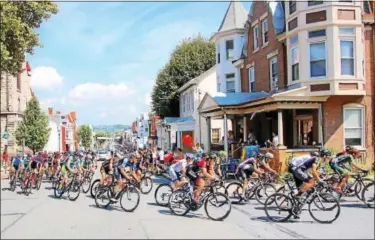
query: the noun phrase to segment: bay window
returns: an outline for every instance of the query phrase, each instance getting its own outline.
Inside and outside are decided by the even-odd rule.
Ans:
[[[226,43],[226,58],[227,60],[231,60],[235,57],[233,56],[234,50],[234,45],[233,40],[227,40]]]
[[[325,77],[326,75],[326,46],[325,42],[318,42],[316,43],[310,43],[310,77],[312,78],[321,77]]]
[[[292,81],[299,80],[299,47],[297,46],[291,49],[291,55],[292,77]]]
[[[341,74],[343,75],[347,75],[354,76],[354,42],[350,40],[340,40],[340,47],[341,67]]]

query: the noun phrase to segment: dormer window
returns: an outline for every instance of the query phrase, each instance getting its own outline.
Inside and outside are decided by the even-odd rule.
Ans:
[[[234,50],[234,45],[233,40],[227,40],[226,43],[226,58],[227,60],[231,60],[235,57],[233,56]]]

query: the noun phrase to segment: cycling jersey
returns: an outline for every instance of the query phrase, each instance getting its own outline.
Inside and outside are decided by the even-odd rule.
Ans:
[[[125,158],[125,159],[120,160],[117,165],[117,167],[118,169],[123,168],[129,167],[132,170],[136,169],[136,164],[134,162],[130,162],[129,160]]]
[[[12,165],[14,166],[18,166],[17,167],[23,163],[23,160],[20,158],[15,157],[12,161]]]
[[[342,165],[347,163],[351,164],[353,161],[353,157],[349,154],[345,154],[338,156],[332,159],[331,161],[333,164],[337,164]]]
[[[183,168],[187,166],[187,162],[186,159],[182,159],[180,160],[174,164],[173,164],[169,167],[174,170],[176,172],[181,172]]]
[[[295,168],[300,168],[306,171],[310,169],[311,169],[313,164],[317,164],[318,162],[318,158],[314,156],[306,155],[305,156],[297,157],[292,159],[289,163],[290,168],[297,169]]]
[[[238,167],[241,169],[248,169],[253,167],[256,163],[256,159],[251,157],[252,158],[249,158],[241,163],[240,163]]]

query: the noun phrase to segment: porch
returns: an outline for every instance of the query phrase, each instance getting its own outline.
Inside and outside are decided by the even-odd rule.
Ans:
[[[230,93],[217,96],[211,96],[207,94],[203,99],[199,108],[199,113],[208,119],[224,119],[224,123],[226,119],[230,119],[233,131],[228,133],[228,126],[224,124],[224,139],[222,148],[227,154],[227,158],[240,158],[243,146],[251,141],[256,141],[260,148],[261,152],[272,152],[276,158],[271,162],[271,167],[280,172],[286,170],[286,166],[287,160],[294,156],[305,154],[309,152],[317,150],[319,145],[323,143],[322,112],[322,102],[326,101],[327,97],[310,97],[303,94],[303,89],[297,89],[271,94],[263,92],[241,93]]]

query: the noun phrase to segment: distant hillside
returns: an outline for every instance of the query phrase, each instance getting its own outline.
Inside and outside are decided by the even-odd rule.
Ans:
[[[105,131],[111,133],[113,133],[129,129],[132,127],[128,125],[118,124],[114,124],[116,125],[92,125],[94,132],[101,131]]]

